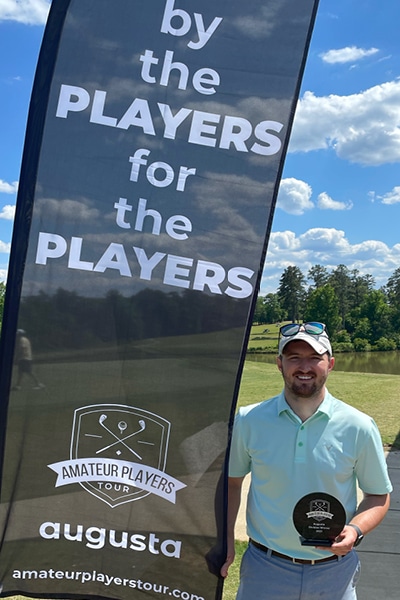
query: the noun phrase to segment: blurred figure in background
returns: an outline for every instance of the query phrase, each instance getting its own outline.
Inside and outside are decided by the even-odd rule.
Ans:
[[[41,389],[45,387],[37,378],[33,371],[33,357],[31,344],[24,330],[20,329],[17,330],[16,347],[16,352],[15,359],[18,365],[18,375],[17,382],[13,389],[16,390],[20,390],[25,374],[33,382],[33,389]]]

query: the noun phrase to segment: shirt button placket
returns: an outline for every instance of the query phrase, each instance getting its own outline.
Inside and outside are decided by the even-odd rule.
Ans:
[[[299,427],[297,435],[296,443],[295,456],[295,462],[302,463],[306,462],[306,452],[307,430],[304,424]]]

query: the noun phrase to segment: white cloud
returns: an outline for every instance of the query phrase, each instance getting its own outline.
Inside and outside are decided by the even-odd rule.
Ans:
[[[388,205],[400,203],[400,186],[395,186],[392,191],[387,193],[382,196],[376,196],[377,198],[381,200],[382,204],[390,204]]]
[[[295,215],[303,215],[308,210],[315,208],[314,204],[311,199],[312,193],[312,189],[310,185],[304,181],[293,178],[286,178],[281,180],[277,202],[277,207],[287,213]],[[336,211],[351,210],[353,206],[351,201],[345,202],[337,201],[331,198],[325,191],[318,195],[317,207],[322,210],[334,210]]]
[[[367,240],[357,244],[351,244],[347,238],[344,231],[333,228],[312,228],[299,235],[291,231],[272,232],[270,236],[266,261],[261,284],[261,295],[277,291],[280,277],[285,268],[292,264],[298,267],[306,277],[310,268],[317,264],[324,266],[331,272],[340,264],[345,264],[349,270],[357,269],[361,275],[371,275],[375,280],[377,288],[386,284],[388,279],[398,267],[400,260],[400,244],[395,244],[392,248],[380,240]]]
[[[29,25],[42,25],[46,22],[50,5],[50,1],[44,0],[0,0],[0,21],[15,21]]]
[[[93,206],[93,202],[85,199],[77,200],[72,200],[68,199],[58,200],[50,198],[41,198],[36,203],[37,209],[41,211],[45,209],[47,218],[62,219],[65,221],[84,222],[92,222],[99,218],[100,210]]]
[[[377,165],[400,162],[400,81],[392,81],[375,86],[360,93],[347,96],[333,95],[318,97],[311,92],[305,92],[298,104],[289,148],[290,152],[306,152],[314,150],[333,149],[339,158],[364,165]]]
[[[276,21],[280,20],[283,8],[282,3],[276,1],[267,3],[258,10],[250,3],[243,5],[243,11],[239,18],[234,20],[234,24],[240,33],[240,35],[244,35],[250,38],[256,39],[265,38],[266,35],[270,35],[275,29],[276,25]],[[243,13],[246,7],[248,12],[247,14]]]
[[[354,62],[375,54],[380,51],[376,48],[365,49],[352,46],[339,49],[333,49],[319,55],[323,61],[330,64]]]
[[[0,193],[13,194],[17,193],[18,187],[18,182],[14,182],[10,183],[4,181],[0,179]]]
[[[334,210],[336,211],[351,210],[353,206],[352,202],[348,201],[347,203],[339,201],[333,200],[326,192],[322,192],[318,197],[318,201],[317,205],[319,209],[324,210]]]
[[[281,250],[293,250],[299,247],[299,243],[294,232],[286,230],[282,232],[272,232],[270,236],[269,242],[268,253],[270,254],[274,252],[274,250],[279,252]]]
[[[281,180],[277,202],[277,208],[279,208],[290,214],[297,215],[302,215],[307,210],[314,208],[314,205],[311,200],[312,188],[306,182],[293,178],[287,178]]]
[[[11,244],[9,243],[4,242],[0,240],[0,253],[2,253],[9,254],[10,252]]]
[[[333,250],[339,255],[347,254],[350,250],[350,247],[345,237],[344,231],[333,228],[312,228],[299,236],[300,250],[311,250],[314,254],[320,256],[322,260],[326,260],[327,254],[330,258]]]
[[[0,219],[4,219],[6,220],[13,221],[15,214],[15,205],[6,205],[4,206],[3,206],[0,212]]]

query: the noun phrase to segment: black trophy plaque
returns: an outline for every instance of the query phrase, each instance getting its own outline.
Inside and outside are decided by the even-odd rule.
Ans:
[[[293,512],[293,521],[297,531],[300,535],[301,544],[307,546],[330,546],[343,529],[346,522],[346,515],[345,510],[341,502],[330,494],[318,492],[314,492],[307,495],[300,499],[296,505]]]

